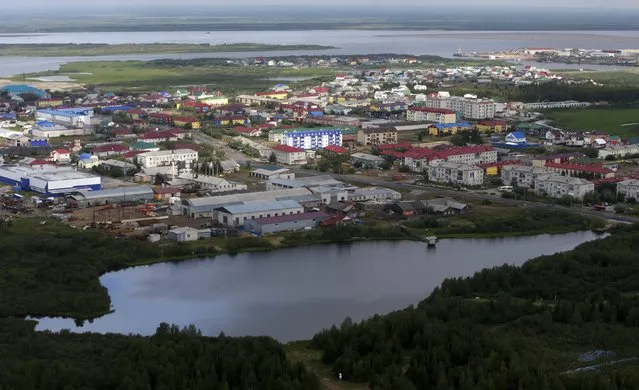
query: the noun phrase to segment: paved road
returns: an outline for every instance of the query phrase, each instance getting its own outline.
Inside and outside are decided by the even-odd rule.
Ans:
[[[382,186],[395,189],[414,190],[419,190],[437,195],[460,198],[478,200],[490,200],[497,203],[516,205],[525,205],[526,207],[543,208],[548,208],[585,215],[598,217],[605,219],[621,222],[632,223],[639,223],[639,217],[597,211],[584,207],[569,207],[558,205],[514,199],[508,199],[498,196],[467,191],[458,191],[437,187],[410,184],[403,182],[391,182],[378,178],[373,177],[349,174],[337,175],[339,174],[331,174],[336,179],[351,182]],[[297,172],[308,175],[322,175],[327,173],[300,169],[296,169]]]

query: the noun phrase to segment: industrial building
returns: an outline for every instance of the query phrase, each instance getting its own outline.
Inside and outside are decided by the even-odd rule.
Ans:
[[[370,154],[358,152],[359,153],[354,153],[350,155],[350,162],[355,165],[356,164],[361,164],[361,168],[370,169],[378,168],[385,162],[384,158]]]
[[[288,189],[272,191],[243,193],[229,195],[184,199],[181,206],[183,215],[193,218],[212,217],[216,208],[222,207],[228,205],[236,205],[254,201],[294,200],[299,203],[307,200],[313,195],[311,191],[305,188],[295,188],[293,189]]]
[[[330,145],[342,146],[342,133],[340,129],[326,128],[324,129],[320,128],[314,129],[310,128],[308,129],[298,129],[290,131],[285,131],[282,135],[282,144],[306,150],[314,150],[323,148]]]
[[[29,132],[32,136],[42,138],[53,138],[67,136],[80,136],[90,134],[94,131],[91,127],[68,127],[45,120],[38,120]]]
[[[81,107],[79,108],[57,109],[48,109],[38,110],[36,114],[37,120],[51,122],[60,125],[75,128],[83,128],[90,125],[94,114],[92,108]]]
[[[174,229],[169,230],[167,238],[172,241],[179,242],[184,242],[197,241],[199,238],[199,230],[194,228],[186,227],[179,227]]]
[[[265,167],[260,167],[250,172],[250,176],[253,177],[264,180],[269,180],[277,178],[286,179],[295,179],[295,173],[289,169],[276,166],[263,166]]]
[[[307,212],[302,214],[284,215],[275,217],[254,219],[255,220],[247,220],[245,224],[245,228],[250,231],[259,234],[264,234],[312,229],[318,227],[322,221],[330,218],[330,215],[322,212]]]
[[[0,168],[0,182],[15,186],[19,186],[22,190],[28,190],[33,191],[50,196],[57,196],[82,189],[99,190],[101,187],[101,177],[74,170],[73,168],[59,168],[55,166],[48,165],[44,165],[39,168],[25,166],[9,165],[2,165]]]
[[[247,202],[240,204],[222,206],[215,209],[213,217],[214,221],[221,224],[235,227],[244,225],[246,221],[253,219],[276,217],[286,215],[300,214],[304,212],[304,207],[292,200],[274,200],[272,201],[257,201]]]
[[[401,193],[398,192],[391,189],[380,187],[370,187],[366,188],[361,188],[353,189],[348,191],[348,201],[355,202],[364,202],[368,201],[383,202],[387,202],[392,201],[401,200]]]
[[[149,186],[133,186],[129,187],[123,187],[91,191],[87,190],[81,190],[77,191],[73,194],[68,196],[69,199],[76,203],[79,207],[83,207],[117,203],[124,202],[130,202],[149,201],[153,200],[154,194],[153,189]]]

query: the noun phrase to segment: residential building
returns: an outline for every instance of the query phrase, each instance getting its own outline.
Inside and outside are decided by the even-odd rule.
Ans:
[[[506,144],[517,145],[526,144],[527,142],[526,136],[523,132],[515,131],[517,132],[512,132],[507,135],[506,134],[505,140]]]
[[[140,135],[137,139],[138,141],[155,144],[163,142],[176,142],[179,137],[175,132],[169,131],[154,131],[148,132]]]
[[[217,127],[238,126],[246,126],[250,125],[250,121],[247,117],[239,115],[234,115],[230,116],[220,116],[216,118],[212,119],[212,124]]]
[[[161,148],[153,143],[141,141],[136,142],[130,145],[130,150],[135,151],[148,152],[155,151],[159,151],[160,149]]]
[[[388,114],[401,112],[406,111],[408,107],[406,103],[402,102],[393,102],[389,103],[374,103],[370,105],[369,110],[373,113],[381,113]]]
[[[67,163],[71,162],[71,154],[68,150],[64,149],[56,149],[50,152],[50,160],[57,163]]]
[[[234,129],[232,130],[241,135],[249,137],[258,137],[262,135],[263,134],[261,129],[257,128],[251,128],[239,126],[232,128]]]
[[[424,148],[413,148],[405,152],[398,155],[399,158],[403,158],[403,162],[412,172],[425,172],[429,165],[442,161],[467,164],[472,165],[480,165],[489,163],[493,163],[497,161],[497,150],[490,146],[479,145],[481,146],[453,147],[439,150]]]
[[[595,190],[594,184],[586,180],[574,177],[555,175],[541,175],[535,180],[534,189],[535,194],[545,196],[549,196],[555,198],[560,198],[564,196],[570,196],[577,199],[583,199],[586,194]]]
[[[550,162],[564,164],[569,163],[573,160],[585,157],[583,153],[574,152],[576,153],[566,153],[553,155],[543,156],[537,156],[533,158],[532,163],[533,167],[543,167]]]
[[[200,120],[194,117],[175,117],[173,121],[176,127],[177,126],[182,128],[195,129],[200,129],[201,125]]]
[[[476,124],[475,128],[478,132],[483,133],[500,133],[508,131],[508,125],[506,121],[496,120],[487,120],[485,121],[481,121]]]
[[[144,168],[163,166],[184,164],[187,169],[191,164],[198,160],[198,152],[188,149],[178,149],[174,150],[164,150],[153,152],[148,152],[137,155],[137,162]]]
[[[455,201],[455,200],[447,198],[435,198],[437,199],[424,200],[420,201],[425,208],[424,212],[428,214],[447,215],[454,215],[470,213],[472,209],[469,205]]]
[[[65,103],[64,102],[62,98],[50,98],[46,99],[40,99],[36,101],[36,107],[40,108],[53,107],[57,107],[61,106]]]
[[[294,165],[302,165],[307,163],[305,150],[300,148],[287,145],[278,145],[272,148],[272,150],[275,155],[277,162],[281,164]]]
[[[414,106],[407,109],[406,119],[409,121],[425,121],[441,123],[445,124],[448,123],[453,123],[457,122],[457,115],[455,111],[449,109],[429,107],[419,106]]]
[[[163,124],[168,125],[173,124],[174,120],[173,116],[169,114],[161,113],[153,113],[148,116],[148,121],[151,123]]]
[[[122,144],[106,144],[97,146],[92,149],[92,153],[100,158],[106,158],[113,155],[119,155],[124,153],[128,151],[128,147]]]
[[[427,166],[428,177],[428,181],[447,184],[456,184],[464,186],[479,186],[483,185],[484,179],[484,170],[476,166],[462,163],[442,162],[437,162]]]
[[[526,110],[556,109],[563,108],[583,108],[591,106],[594,103],[586,102],[580,102],[572,100],[567,101],[545,102],[523,103],[522,108]]]
[[[304,212],[304,207],[292,200],[275,200],[273,201],[256,201],[246,202],[242,204],[230,205],[223,206],[215,209],[213,218],[215,222],[225,225],[235,227],[243,226],[248,220],[275,217],[286,215],[300,214]]]
[[[360,118],[356,117],[338,116],[325,115],[321,117],[313,117],[309,116],[304,119],[304,122],[308,124],[315,124],[331,126],[349,126],[358,127],[361,125]]]
[[[269,218],[261,218],[249,220],[246,221],[245,226],[246,230],[260,234],[278,233],[278,232],[306,230],[319,227],[321,222],[331,217],[330,215],[323,212],[306,212],[299,214],[291,214],[278,216],[274,216]]]
[[[340,129],[308,129],[298,129],[290,131],[285,131],[282,135],[282,144],[307,150],[314,150],[323,148],[330,145],[342,146],[342,133]]]
[[[288,95],[288,91],[266,91],[264,92],[259,92],[255,93],[255,96],[272,99],[283,100],[287,99]]]
[[[550,172],[545,168],[532,166],[516,165],[512,165],[510,166],[504,166],[501,171],[501,177],[503,185],[512,185],[525,188],[533,188],[535,180],[539,176],[548,174]]]
[[[454,135],[462,131],[469,130],[473,127],[469,123],[465,122],[457,122],[455,123],[439,123],[428,126],[427,129],[428,134],[432,136],[441,136]]]
[[[632,144],[630,145],[609,145],[600,150],[598,157],[601,158],[607,158],[608,156],[612,156],[615,158],[622,158],[631,155],[639,154],[639,144]]]
[[[630,180],[625,180],[617,183],[617,194],[623,194],[626,200],[630,199],[634,199],[635,201],[639,200],[639,180],[632,179]]]
[[[361,164],[361,167],[365,169],[374,169],[378,168],[385,162],[384,158],[370,154],[358,152],[359,153],[354,153],[350,155],[350,160],[351,164],[356,165]]]
[[[588,165],[563,163],[546,162],[545,168],[552,172],[566,176],[573,176],[596,179],[614,178],[616,173],[612,170],[599,165]]]
[[[367,128],[365,129],[360,129],[357,134],[357,142],[362,145],[369,145],[392,144],[397,143],[398,137],[398,131],[394,128]]]
[[[490,119],[494,118],[496,109],[495,103],[493,100],[476,98],[475,96],[469,95],[462,97],[451,96],[446,93],[435,94],[429,95],[424,103],[426,107],[451,110],[460,114],[462,118],[475,120]]]

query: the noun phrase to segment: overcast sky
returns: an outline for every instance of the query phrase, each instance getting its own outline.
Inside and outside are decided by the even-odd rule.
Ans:
[[[329,6],[342,5],[349,5],[358,6],[363,5],[390,4],[376,0],[324,0],[320,2],[297,0],[236,0],[230,1],[222,0],[122,0],[27,0],[22,2],[12,3],[12,7],[58,7],[62,5],[74,5],[87,9],[94,5],[106,6],[110,7],[136,4],[141,5],[165,5],[185,7],[206,5],[212,8],[217,6],[230,7],[228,6],[261,5],[267,6],[276,5],[293,5],[300,8],[306,3],[313,6],[322,5]],[[443,2],[439,0],[393,0],[392,5],[445,6],[474,6],[478,7],[493,6],[524,7],[584,7],[593,8],[597,7],[602,9],[611,8],[632,8],[639,9],[639,0],[537,0],[529,2],[518,2],[511,0],[447,0]]]

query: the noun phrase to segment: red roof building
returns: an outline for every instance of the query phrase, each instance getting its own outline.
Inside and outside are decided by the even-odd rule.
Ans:
[[[120,144],[110,144],[108,145],[103,145],[97,146],[93,148],[92,153],[100,157],[106,157],[112,155],[121,154],[128,151],[128,147],[124,145]]]
[[[329,145],[323,148],[326,151],[337,154],[345,154],[349,151],[348,150],[342,147],[334,145]]]
[[[56,165],[53,161],[49,161],[40,159],[37,159],[28,164],[32,167],[48,165]]]
[[[275,151],[277,151],[289,153],[301,152],[305,152],[304,149],[302,149],[287,145],[278,145],[272,148]]]
[[[602,178],[606,179],[615,177],[615,172],[610,169],[595,165],[587,165],[564,163],[546,162],[545,167],[548,169],[557,173],[564,174],[572,176],[577,176],[580,174],[590,174],[597,178]]]

